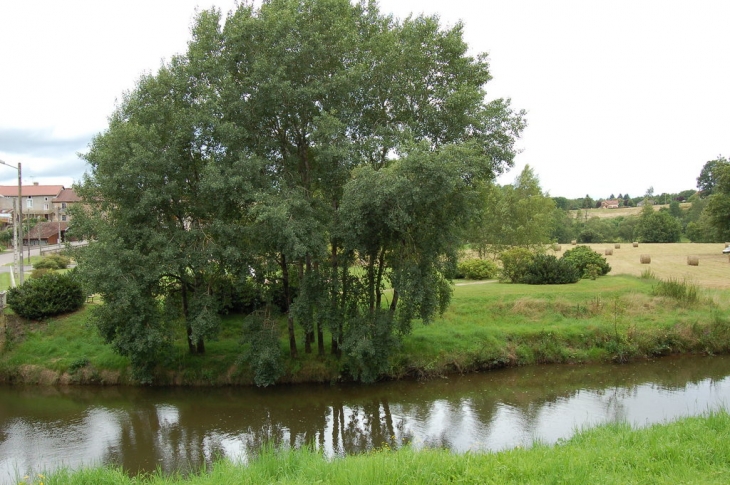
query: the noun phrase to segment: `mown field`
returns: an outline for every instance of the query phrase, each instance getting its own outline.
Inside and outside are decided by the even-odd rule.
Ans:
[[[587,214],[588,218],[596,217],[601,218],[610,218],[634,216],[639,216],[643,207],[622,207],[615,209],[606,209],[596,208],[576,210],[572,210],[568,211],[574,219],[579,212],[583,215]],[[669,204],[657,204],[652,207],[656,210],[663,208],[669,208]],[[685,203],[680,203],[680,208],[685,210],[691,207],[691,203]]]
[[[648,269],[660,279],[674,278],[685,279],[705,288],[730,289],[730,257],[721,253],[725,245],[721,243],[678,243],[674,244],[640,243],[638,247],[633,247],[631,243],[621,243],[619,248],[615,248],[615,244],[605,243],[587,245],[600,254],[605,254],[605,249],[611,249],[614,254],[605,256],[612,268],[611,275],[628,275],[639,276]],[[699,258],[699,266],[689,266],[686,259],[690,256],[695,256]],[[640,257],[643,253],[650,256],[651,260],[650,264],[641,264]],[[563,244],[560,251],[554,253],[558,256],[573,246]]]

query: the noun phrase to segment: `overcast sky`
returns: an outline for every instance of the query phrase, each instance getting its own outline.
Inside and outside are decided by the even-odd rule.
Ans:
[[[621,193],[640,196],[651,186],[656,194],[693,189],[703,164],[721,154],[730,157],[730,0],[608,0],[602,1],[502,0],[380,0],[381,10],[402,18],[410,13],[438,14],[446,26],[461,20],[465,26],[465,38],[474,53],[489,52],[493,79],[486,87],[489,98],[510,97],[515,108],[527,110],[528,126],[520,142],[515,168],[499,181],[509,184],[527,163],[536,171],[543,189],[554,196],[599,198]],[[234,0],[0,0],[0,159],[12,164],[23,163],[23,182],[58,183],[68,186],[81,179],[86,167],[76,154],[86,149],[92,136],[105,128],[116,101],[144,72],[153,72],[174,54],[184,52],[195,10],[216,6],[225,12],[234,7]],[[0,184],[17,184],[17,172],[0,165]]]

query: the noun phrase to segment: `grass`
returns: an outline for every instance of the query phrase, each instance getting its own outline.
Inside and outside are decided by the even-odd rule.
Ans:
[[[59,472],[22,482],[26,484],[43,482],[48,485],[124,484],[175,485],[262,484],[292,485],[316,483],[339,484],[377,484],[384,483],[415,484],[450,483],[509,484],[576,484],[599,483],[604,485],[643,483],[666,484],[723,484],[730,482],[730,417],[724,410],[699,416],[637,430],[626,424],[613,424],[579,432],[572,438],[552,446],[537,444],[528,449],[516,449],[495,453],[477,453],[455,454],[443,449],[429,449],[417,451],[410,447],[394,451],[387,449],[328,461],[316,452],[308,450],[267,451],[246,465],[238,465],[225,461],[216,462],[210,469],[191,476],[165,476],[160,473],[131,479],[119,468],[101,468]]]
[[[415,322],[412,333],[404,338],[402,346],[393,356],[387,378],[427,377],[538,363],[620,362],[677,353],[730,353],[730,295],[715,276],[728,270],[720,245],[670,244],[665,245],[624,245],[608,258],[614,268],[608,276],[571,285],[536,286],[483,282],[455,286],[452,303],[444,315],[426,326]],[[88,306],[76,314],[44,322],[15,322],[11,315],[0,337],[0,380],[55,384],[67,382],[129,383],[128,359],[117,356],[88,323]],[[158,384],[191,385],[224,385],[251,384],[252,378],[247,364],[242,361],[242,316],[224,316],[218,338],[206,342],[206,355],[189,355],[183,329],[179,327],[173,352],[164,359],[156,374]],[[329,355],[329,335],[325,333],[327,355],[304,354],[302,329],[297,327],[300,358],[285,360],[285,373],[280,383],[329,382],[342,378],[342,363]],[[698,267],[672,264],[672,258],[685,260],[687,252],[706,255]],[[640,265],[637,254],[648,246],[652,254],[652,265]],[[694,272],[694,278],[671,275],[672,268]],[[281,338],[282,355],[288,355],[288,342]],[[281,336],[286,335],[285,320],[281,318]]]
[[[612,269],[610,274],[615,275],[623,274],[639,276],[649,268],[657,278],[664,279],[674,278],[681,280],[691,281],[704,288],[730,289],[730,279],[728,275],[730,268],[730,257],[721,253],[724,247],[723,243],[678,243],[674,244],[648,243],[640,243],[638,247],[634,248],[631,243],[622,243],[620,249],[615,249],[612,243],[588,244],[598,254],[604,254],[604,249],[613,248],[613,255],[605,256]],[[699,260],[699,266],[688,266],[687,261],[687,256],[697,256]],[[641,254],[649,254],[651,258],[651,264],[641,264],[639,260]],[[571,249],[572,245],[562,245],[563,251]]]

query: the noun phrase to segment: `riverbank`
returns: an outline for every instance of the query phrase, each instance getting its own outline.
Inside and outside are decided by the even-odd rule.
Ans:
[[[316,452],[305,450],[275,452],[270,450],[244,466],[221,461],[199,474],[186,477],[155,474],[130,479],[123,470],[103,468],[59,472],[46,476],[28,477],[23,484],[73,485],[109,483],[120,484],[202,485],[227,483],[246,484],[308,484],[312,483],[347,484],[397,483],[402,484],[451,483],[509,484],[535,484],[554,483],[577,484],[675,483],[720,484],[730,482],[730,416],[725,410],[700,417],[687,418],[674,422],[636,430],[625,424],[613,424],[579,432],[572,438],[551,446],[537,444],[528,449],[516,449],[495,453],[477,453],[457,454],[441,449],[417,450],[406,448],[395,451],[387,449],[328,461]]]
[[[391,359],[390,369],[383,379],[429,378],[455,373],[476,372],[500,367],[550,363],[623,362],[681,353],[717,354],[730,352],[730,296],[724,290],[698,287],[691,283],[673,282],[674,294],[660,291],[662,280],[619,275],[581,281],[573,285],[537,286],[492,283],[456,286],[452,303],[443,317],[426,326],[417,324]],[[94,302],[75,314],[45,322],[23,322],[6,315],[1,334],[0,381],[5,383],[58,384],[134,384],[127,359],[116,355],[87,323],[88,311]],[[208,342],[205,356],[192,356],[187,353],[183,331],[179,336],[174,352],[165,359],[156,372],[155,385],[250,385],[253,380],[247,363],[242,360],[241,316],[226,316],[218,339]],[[334,356],[302,353],[299,358],[285,360],[286,373],[278,383],[333,382],[349,379]],[[695,296],[691,301],[681,298],[687,291]],[[287,356],[287,342],[282,341],[282,353]]]

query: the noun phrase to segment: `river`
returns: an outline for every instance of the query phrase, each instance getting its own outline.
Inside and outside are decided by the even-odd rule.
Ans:
[[[385,445],[395,448],[407,443],[418,448],[425,446],[446,447],[456,452],[493,451],[532,444],[536,440],[549,443],[571,436],[577,429],[615,421],[625,421],[640,426],[707,412],[730,403],[730,356],[711,357],[680,357],[623,365],[559,365],[522,367],[420,382],[388,382],[375,385],[287,386],[264,389],[244,388],[38,387],[0,386],[0,484],[13,483],[17,477],[56,469],[106,464],[121,465],[131,473],[159,468],[166,472],[195,470],[221,456],[245,462],[265,443],[286,446],[312,445],[331,457],[360,452]]]

